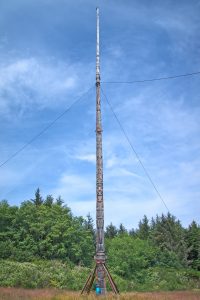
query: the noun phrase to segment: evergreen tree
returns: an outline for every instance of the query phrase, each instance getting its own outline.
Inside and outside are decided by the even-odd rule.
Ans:
[[[118,234],[120,235],[124,235],[128,234],[128,232],[124,225],[122,223],[119,225]]]
[[[174,216],[169,213],[166,216],[162,214],[161,217],[156,216],[155,225],[153,229],[151,229],[151,236],[150,234],[151,239],[155,245],[159,246],[162,251],[167,251],[175,253],[175,254],[179,260],[179,261],[183,266],[187,265],[187,248],[185,240],[184,231],[184,229],[181,224],[179,220],[176,220],[175,216]]]
[[[32,201],[36,206],[39,206],[43,204],[43,200],[41,195],[40,194],[40,190],[38,187],[35,193],[35,197],[36,198],[32,199]]]
[[[94,226],[94,221],[89,212],[88,215],[85,217],[88,219],[84,220],[84,229],[85,229],[92,235],[93,239],[93,242],[95,246],[96,238]]]
[[[64,202],[65,201],[61,198],[60,194],[56,200],[56,204],[60,206],[62,206]]]
[[[86,230],[88,230],[92,233],[93,233],[95,232],[94,227],[94,221],[89,212],[88,215],[85,217],[88,219],[84,220],[84,225]]]
[[[112,223],[106,227],[105,236],[107,238],[111,238],[111,239],[117,236],[118,231],[116,227],[115,227]]]
[[[153,230],[154,230],[156,226],[156,222],[152,216],[150,224],[150,229]]]
[[[188,254],[187,258],[189,266],[190,266],[199,270],[200,270],[200,228],[194,220],[189,226],[189,227],[186,231],[186,235],[185,235],[187,247],[188,247]]]
[[[132,228],[129,232],[129,235],[132,237],[136,237],[137,235],[136,231],[134,231],[136,230]]]
[[[149,237],[150,232],[150,228],[148,219],[146,215],[145,214],[142,220],[142,221],[139,222],[139,229],[137,231],[137,236],[142,239],[147,240]]]
[[[46,206],[51,207],[53,203],[54,199],[52,195],[47,195],[45,200],[44,203]]]

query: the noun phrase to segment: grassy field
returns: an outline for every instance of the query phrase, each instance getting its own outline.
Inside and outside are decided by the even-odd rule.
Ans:
[[[40,289],[30,290],[26,289],[8,288],[0,288],[0,300],[76,300],[85,299],[92,300],[97,298],[93,293],[89,296],[80,296],[80,294],[76,292],[71,292],[53,289]],[[141,293],[124,293],[117,297],[110,294],[105,298],[110,300],[114,299],[131,300],[131,299],[136,300],[177,300],[200,300],[200,291],[177,291],[175,292],[163,292]]]

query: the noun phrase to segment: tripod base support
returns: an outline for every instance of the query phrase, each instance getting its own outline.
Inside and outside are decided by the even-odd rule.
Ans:
[[[88,294],[90,293],[95,277],[97,268],[97,264],[96,264],[94,269],[93,270],[90,274],[81,292],[81,294],[87,293]],[[105,263],[101,263],[101,265],[103,269],[104,270],[109,282],[113,292],[116,294],[119,294],[119,291],[109,271]]]

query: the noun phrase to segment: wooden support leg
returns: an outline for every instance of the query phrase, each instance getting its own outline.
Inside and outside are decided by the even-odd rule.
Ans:
[[[96,270],[96,265],[94,269],[92,272],[91,272],[81,292],[82,295],[85,291],[88,295],[90,292],[91,288],[94,281]]]
[[[110,273],[106,265],[104,263],[103,266],[104,268],[106,273],[109,280],[110,285],[112,289],[115,294],[119,294],[119,291]]]

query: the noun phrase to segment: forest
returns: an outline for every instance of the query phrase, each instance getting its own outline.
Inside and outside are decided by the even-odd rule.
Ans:
[[[89,213],[86,219],[74,216],[70,208],[64,202],[60,196],[55,200],[50,194],[43,198],[38,187],[33,199],[22,202],[20,206],[12,206],[5,200],[0,201],[0,286],[9,287],[36,288],[59,288],[71,290],[80,290],[84,283],[94,263],[95,243],[95,224]],[[118,228],[112,223],[105,228],[105,236],[107,264],[118,286],[121,291],[147,291],[200,289],[200,226],[193,219],[188,227],[184,228],[176,217],[169,213],[168,214],[154,217],[149,221],[145,215],[135,229],[127,230],[122,223]]]

